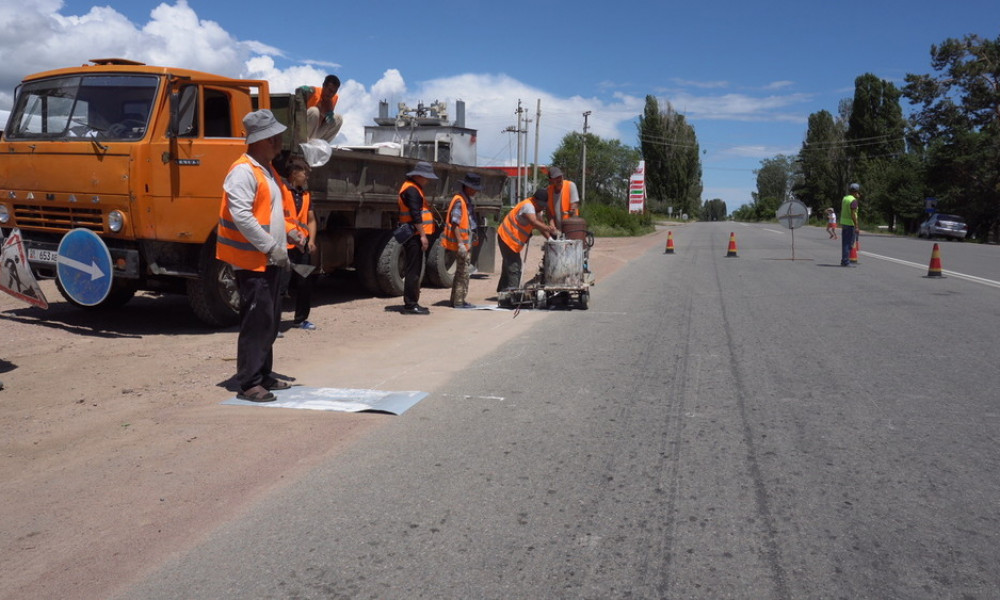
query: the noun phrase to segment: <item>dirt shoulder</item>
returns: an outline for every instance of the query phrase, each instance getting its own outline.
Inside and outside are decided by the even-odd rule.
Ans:
[[[0,598],[108,597],[114,590],[196,544],[219,524],[239,516],[260,497],[290,482],[389,419],[407,417],[223,406],[219,403],[233,395],[225,387],[235,368],[236,330],[211,331],[198,324],[184,298],[143,294],[110,315],[81,310],[64,303],[52,282],[42,282],[51,307],[43,312],[0,293],[0,416],[0,477],[5,492],[0,512],[0,560],[5,568]],[[311,317],[317,331],[288,330],[275,346],[275,370],[306,386],[431,392],[454,373],[550,315],[544,311],[522,311],[516,320],[509,311],[456,311],[446,307],[450,290],[424,289],[421,302],[433,310],[428,317],[404,316],[384,309],[401,303],[400,299],[365,298],[347,274],[321,280]],[[600,238],[591,252],[591,266],[598,283],[633,258],[666,241],[665,230],[640,238]],[[471,281],[469,301],[484,305],[495,293],[496,277]],[[418,338],[426,351],[418,357],[396,351]]]

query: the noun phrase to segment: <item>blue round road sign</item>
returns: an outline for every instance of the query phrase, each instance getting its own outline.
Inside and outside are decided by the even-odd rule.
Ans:
[[[84,306],[94,306],[100,304],[108,295],[112,286],[112,263],[109,250],[99,236],[89,230],[80,228],[69,231],[61,240],[57,252],[57,277],[63,289],[72,300]]]

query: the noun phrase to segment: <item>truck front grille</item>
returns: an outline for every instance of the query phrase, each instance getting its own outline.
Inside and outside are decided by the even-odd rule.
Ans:
[[[14,215],[19,226],[27,228],[36,228],[63,232],[78,228],[84,228],[99,233],[103,232],[103,221],[101,209],[95,208],[46,206],[42,205],[26,205],[14,204]]]

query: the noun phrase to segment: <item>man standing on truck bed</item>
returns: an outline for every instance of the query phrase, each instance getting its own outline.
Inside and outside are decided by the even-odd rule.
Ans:
[[[321,138],[331,144],[339,132],[343,122],[342,116],[334,113],[339,97],[338,93],[341,83],[338,77],[334,75],[328,75],[324,80],[322,88],[303,86],[298,88],[307,94],[306,104],[307,108],[306,114],[307,130],[308,139]]]
[[[403,314],[427,315],[429,310],[419,304],[421,277],[423,269],[424,255],[429,247],[429,237],[434,233],[435,227],[434,219],[425,195],[424,188],[429,181],[438,179],[430,163],[421,161],[416,163],[413,170],[407,173],[405,182],[401,186],[398,197],[399,213],[399,223],[410,225],[414,233],[402,244],[405,258],[404,279],[404,303]]]
[[[216,258],[233,265],[240,295],[240,329],[237,346],[237,371],[235,379],[239,387],[237,398],[256,402],[266,402],[276,399],[271,390],[289,388],[289,383],[275,379],[272,373],[273,349],[280,321],[279,287],[283,270],[288,268],[287,241],[281,187],[270,163],[282,149],[282,133],[286,128],[276,120],[269,110],[264,109],[248,113],[243,119],[246,135],[247,151],[232,164],[224,182],[224,192],[221,205]]]

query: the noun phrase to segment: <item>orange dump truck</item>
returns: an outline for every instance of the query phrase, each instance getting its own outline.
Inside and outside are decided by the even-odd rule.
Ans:
[[[82,227],[98,235],[110,251],[113,274],[111,289],[99,304],[85,306],[73,300],[56,281],[67,300],[84,308],[108,309],[123,305],[139,290],[186,293],[198,318],[216,327],[237,322],[238,296],[231,268],[215,259],[215,239],[223,181],[232,162],[245,150],[242,116],[257,107],[270,108],[290,126],[285,138],[287,154],[299,145],[295,136],[305,115],[292,96],[274,96],[275,106],[266,81],[234,79],[190,70],[151,66],[120,59],[102,59],[83,66],[43,72],[26,77],[19,87],[0,145],[0,226],[5,234],[19,227],[33,272],[40,278],[57,277],[57,250],[65,233]],[[361,282],[373,293],[389,296],[401,295],[401,250],[390,235],[397,213],[395,192],[416,159],[336,149],[327,165],[314,169],[310,182],[319,224],[320,270],[355,269]],[[485,222],[499,215],[504,177],[492,170],[436,163],[441,182],[429,192],[438,208],[445,206],[465,171],[481,172],[486,182],[480,208]],[[428,254],[427,282],[449,286],[453,269],[437,243]],[[486,253],[482,270],[492,269],[495,228],[484,229]]]

